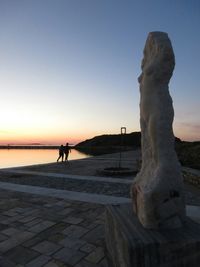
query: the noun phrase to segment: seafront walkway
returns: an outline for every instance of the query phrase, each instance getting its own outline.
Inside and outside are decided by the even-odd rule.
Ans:
[[[72,161],[68,163],[55,163],[16,168],[4,169],[0,169],[0,265],[2,267],[24,266],[31,267],[38,267],[42,266],[49,267],[61,266],[72,267],[109,267],[107,261],[105,251],[104,222],[105,208],[107,204],[112,204],[117,205],[130,202],[129,190],[134,175],[123,177],[110,177],[100,176],[99,172],[102,168],[116,166],[118,163],[118,154],[113,154],[82,160]],[[198,222],[200,213],[200,198],[199,189],[189,185],[185,185],[187,208],[187,214]],[[137,166],[138,152],[128,152],[123,154],[122,166],[127,167]]]

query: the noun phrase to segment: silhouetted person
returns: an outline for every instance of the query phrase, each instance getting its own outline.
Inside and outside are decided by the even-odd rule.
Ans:
[[[70,151],[71,153],[71,150],[68,143],[67,142],[65,147],[64,147],[65,161],[68,161],[68,157]]]
[[[62,161],[63,163],[64,153],[64,147],[62,144],[59,148],[59,158],[58,156],[57,163],[61,157]]]

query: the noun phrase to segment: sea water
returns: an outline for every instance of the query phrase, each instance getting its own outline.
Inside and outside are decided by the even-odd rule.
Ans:
[[[33,149],[0,149],[0,168],[14,167],[30,165],[47,163],[56,162],[59,155],[58,154],[58,150],[56,149],[37,149],[31,148]],[[71,153],[69,153],[68,161],[69,160],[81,159],[86,158],[90,156],[85,154],[81,152],[80,152],[75,149],[71,149]]]

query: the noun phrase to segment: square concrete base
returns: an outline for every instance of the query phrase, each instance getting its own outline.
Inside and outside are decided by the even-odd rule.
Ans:
[[[160,231],[145,229],[138,220],[135,214],[133,213],[131,204],[124,204],[122,205],[108,206],[106,212],[106,218],[105,231],[107,251],[107,255],[110,261],[109,267],[111,266],[118,267],[191,267],[200,267],[200,225],[188,218],[183,228],[168,230],[164,230]]]

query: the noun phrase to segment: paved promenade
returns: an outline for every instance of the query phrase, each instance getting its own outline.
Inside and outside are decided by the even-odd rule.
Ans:
[[[105,206],[108,204],[117,204],[130,202],[129,191],[133,176],[116,178],[99,176],[99,168],[115,166],[118,162],[118,154],[113,154],[84,160],[72,161],[68,164],[62,163],[56,163],[18,168],[0,170],[0,267],[11,267],[15,266],[20,267],[56,267],[109,267],[107,261],[105,253],[104,222]],[[198,205],[200,205],[200,197],[199,190],[189,185],[185,185],[186,197],[187,204],[195,206],[187,206],[187,212],[194,220],[198,221],[200,212]],[[128,152],[123,154],[123,166],[130,167],[137,167],[138,152]]]
[[[89,267],[96,266],[106,267],[107,263],[104,252],[105,245],[104,242],[104,205],[77,201],[66,200],[59,198],[43,196],[35,194],[6,190],[1,189],[0,214],[1,221],[0,224],[0,266],[3,267],[23,266],[32,267],[74,266],[78,267],[85,266]]]

